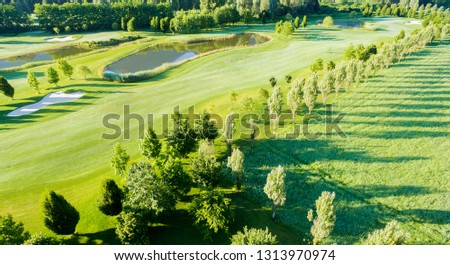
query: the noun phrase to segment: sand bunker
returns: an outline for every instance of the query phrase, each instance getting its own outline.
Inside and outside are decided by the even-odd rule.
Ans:
[[[38,102],[24,106],[13,111],[6,115],[9,117],[16,117],[29,114],[35,112],[44,107],[49,105],[67,102],[75,100],[83,96],[84,94],[80,92],[76,92],[68,94],[67,94],[63,92],[54,92],[56,93],[51,93],[47,95]]]
[[[63,42],[75,40],[76,39],[71,36],[66,36],[64,37],[54,38],[50,38],[44,39],[48,42]]]
[[[419,20],[411,20],[406,23],[404,24],[409,25],[420,25],[423,23]]]

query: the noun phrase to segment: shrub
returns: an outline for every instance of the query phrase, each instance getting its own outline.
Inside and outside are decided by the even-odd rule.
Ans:
[[[243,232],[239,231],[236,234],[231,237],[231,245],[275,245],[278,243],[275,235],[272,235],[269,231],[267,227],[265,229],[260,229],[252,228],[248,229],[245,225]]]
[[[115,181],[111,179],[106,179],[102,185],[102,190],[100,199],[98,201],[98,207],[100,211],[106,215],[113,216],[118,215],[122,210],[122,191],[117,185]]]

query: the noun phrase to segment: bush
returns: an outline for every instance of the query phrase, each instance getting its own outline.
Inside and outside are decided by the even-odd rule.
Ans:
[[[23,223],[14,221],[12,216],[9,214],[5,216],[0,216],[0,245],[19,245],[24,243],[31,235],[24,229]]]
[[[326,16],[328,17],[325,17],[322,24],[323,26],[328,28],[334,26],[334,21],[332,17],[330,16]]]
[[[137,213],[133,212],[122,212],[117,218],[116,234],[123,245],[144,245],[150,243],[147,235],[148,231],[148,227],[147,222],[143,216]]]
[[[41,233],[37,234],[35,234],[31,236],[28,240],[24,242],[24,245],[59,245],[60,243],[57,239],[53,237],[41,235],[43,234]]]
[[[376,230],[369,234],[367,238],[361,242],[366,245],[399,245],[404,244],[409,237],[404,231],[403,232],[395,219],[387,224],[385,228],[383,229]]]
[[[231,245],[275,245],[278,243],[276,237],[270,233],[267,226],[265,230],[261,229],[252,228],[248,229],[246,225],[243,232],[239,231],[238,230],[237,234],[233,235],[231,239]]]
[[[43,200],[44,222],[45,226],[57,234],[66,235],[73,234],[75,230],[80,218],[79,213],[62,195],[57,194],[53,191],[49,191],[45,196]]]

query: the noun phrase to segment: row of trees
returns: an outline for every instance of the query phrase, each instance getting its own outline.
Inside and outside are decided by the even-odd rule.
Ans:
[[[20,32],[28,29],[31,24],[31,21],[26,13],[21,12],[13,5],[4,5],[0,3],[0,34],[5,33]]]

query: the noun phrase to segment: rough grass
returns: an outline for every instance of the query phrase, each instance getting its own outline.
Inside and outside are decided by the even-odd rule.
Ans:
[[[319,56],[329,59],[340,58],[343,50],[350,43],[371,43],[397,35],[405,20],[396,19],[389,22],[383,21],[378,24],[379,31],[354,33],[350,30],[328,30],[317,27],[297,31],[290,39],[281,38],[263,47],[233,50],[214,54],[189,62],[146,81],[130,84],[114,84],[95,79],[87,81],[82,80],[62,81],[60,88],[53,89],[43,81],[43,93],[59,90],[85,92],[86,96],[75,102],[47,108],[28,116],[6,119],[5,114],[19,106],[36,101],[41,97],[26,87],[26,71],[4,74],[17,89],[16,100],[0,99],[0,147],[1,166],[0,171],[0,213],[10,213],[25,224],[26,228],[34,232],[42,231],[48,233],[43,225],[39,204],[39,198],[45,189],[52,189],[64,195],[81,212],[81,220],[77,228],[78,234],[87,235],[80,242],[97,243],[113,242],[108,233],[114,224],[114,219],[103,216],[98,210],[95,203],[101,181],[113,174],[109,164],[112,144],[120,140],[129,151],[134,160],[138,160],[136,122],[131,122],[132,140],[125,141],[121,139],[111,140],[101,139],[101,134],[111,132],[102,126],[102,117],[110,113],[123,114],[123,105],[131,105],[131,112],[145,115],[152,112],[157,118],[163,113],[171,113],[174,106],[179,105],[183,108],[213,99],[220,114],[230,111],[220,107],[222,102],[227,102],[230,89],[251,94],[262,86],[268,87],[268,79],[273,75],[280,79],[289,73],[297,74],[311,64]],[[70,61],[75,65],[88,65],[94,70],[106,65],[126,53],[141,49],[145,42],[132,46],[124,46]],[[310,194],[301,208],[291,196],[289,205],[282,211],[283,221],[296,227],[302,232],[307,231],[302,215],[295,212],[296,207],[302,211],[309,207],[323,186],[314,186],[317,194]],[[339,166],[333,164],[321,165],[319,146],[327,146],[327,141],[320,141],[315,145],[309,146],[306,152],[299,148],[296,152],[311,154],[311,160],[303,159],[308,163],[315,160],[328,173]],[[267,214],[268,209],[252,203],[241,211],[253,213],[250,217],[237,224],[253,223],[258,225],[261,218],[257,211]],[[370,228],[380,228],[382,220],[376,220],[371,227],[348,234],[351,238],[340,242],[356,242],[356,237]],[[289,161],[286,154],[273,157],[271,153],[261,152],[260,156],[268,161]],[[289,146],[302,145],[311,142],[297,141],[293,145],[283,141],[271,148],[278,151]],[[158,37],[162,41],[189,38],[189,36],[178,36]],[[248,28],[253,31],[273,31],[273,26]],[[350,177],[343,172],[333,178],[345,181]],[[298,242],[302,237],[288,238],[282,242]],[[45,67],[38,67],[33,69],[42,77]],[[347,219],[339,217],[338,227],[344,228],[342,221]],[[345,238],[350,229],[338,231]],[[254,150],[268,150],[261,144]],[[289,209],[294,209],[291,215],[300,219],[289,217]],[[248,155],[248,163],[252,163],[252,155]],[[330,148],[339,144],[328,142]],[[347,99],[357,98],[356,92]],[[352,149],[337,149],[344,153]],[[334,157],[332,153],[325,160],[330,160]],[[251,168],[258,168],[257,160]],[[277,142],[269,141],[263,144],[273,144]],[[295,196],[306,196],[299,192]],[[372,165],[361,167],[370,169]],[[212,32],[206,35],[223,33]],[[310,165],[300,166],[309,169]],[[355,207],[363,203],[358,201]]]

